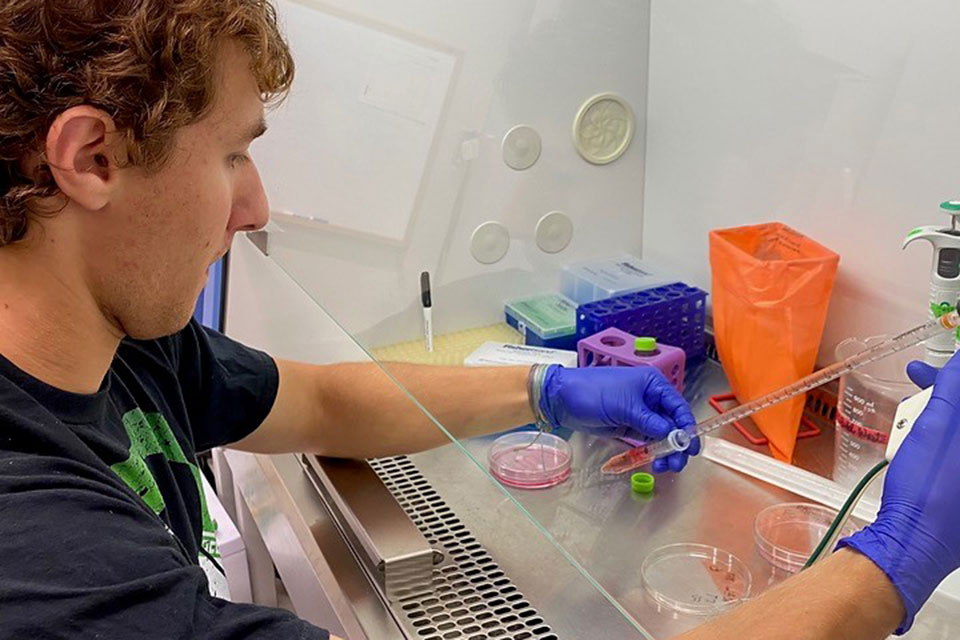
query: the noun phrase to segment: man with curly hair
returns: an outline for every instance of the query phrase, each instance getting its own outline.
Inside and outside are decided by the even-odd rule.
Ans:
[[[278,360],[197,325],[190,317],[210,265],[226,253],[236,232],[260,229],[268,218],[267,200],[247,147],[265,131],[264,108],[288,90],[295,67],[268,0],[4,0],[0,8],[0,638],[327,638],[328,634],[284,611],[223,600],[224,579],[217,561],[215,528],[204,503],[195,453],[218,445],[265,453],[303,451],[358,458],[415,451],[445,443],[444,435],[374,366],[348,364],[321,366]],[[960,564],[960,523],[952,496],[960,472],[941,461],[960,458],[960,445],[944,435],[959,420],[953,405],[943,400],[891,468],[884,509],[876,524],[842,543],[846,548],[803,576],[693,634],[690,638],[797,637],[883,637],[899,624],[904,628],[945,573]],[[694,423],[689,407],[663,377],[650,368],[450,368],[403,366],[396,369],[412,392],[460,438],[531,422],[599,434],[659,437]],[[960,395],[960,365],[948,365],[937,380],[935,399]],[[696,440],[688,451],[656,461],[656,471],[679,471],[700,446]]]

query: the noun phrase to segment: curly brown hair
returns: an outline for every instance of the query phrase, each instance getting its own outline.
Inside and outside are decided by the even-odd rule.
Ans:
[[[214,62],[224,38],[239,40],[250,55],[252,69],[265,103],[284,97],[293,80],[293,59],[278,27],[276,11],[269,0],[0,0],[0,248],[24,237],[31,214],[43,213],[30,205],[37,199],[58,196],[59,190],[43,160],[46,135],[58,114],[81,103],[99,108],[112,116],[127,145],[128,164],[151,170],[160,168],[168,157],[176,131],[202,118],[214,103]],[[25,167],[26,159],[40,155],[40,168],[29,172]]]

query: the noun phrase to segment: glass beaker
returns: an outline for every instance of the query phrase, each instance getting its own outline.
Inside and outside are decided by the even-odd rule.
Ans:
[[[923,346],[919,345],[870,364],[861,369],[845,374],[840,378],[836,422],[833,480],[846,487],[853,488],[875,464],[883,459],[897,406],[906,397],[916,393],[917,389],[906,376],[905,367],[909,361],[923,358]],[[836,347],[836,357],[840,361],[888,338],[888,336],[876,336],[867,339],[847,338]],[[883,483],[877,480],[866,495],[879,499]]]

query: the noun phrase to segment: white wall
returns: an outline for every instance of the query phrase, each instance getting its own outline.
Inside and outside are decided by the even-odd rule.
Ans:
[[[504,298],[559,287],[559,269],[564,263],[613,253],[640,252],[645,140],[644,135],[649,0],[464,0],[452,3],[447,0],[332,0],[325,5],[309,0],[297,2],[456,53],[458,65],[429,160],[407,239],[396,245],[315,225],[293,225],[276,218],[285,230],[277,235],[272,257],[349,330],[370,346],[415,338],[420,332],[418,273],[428,269],[434,277],[435,325],[437,333],[501,321]],[[619,161],[601,168],[579,158],[571,141],[572,122],[581,103],[604,90],[618,92],[630,102],[638,122],[633,144]],[[501,161],[500,140],[511,127],[521,123],[533,125],[543,137],[543,151],[539,162],[528,171],[515,172]],[[487,220],[498,220],[508,227],[513,239],[508,255],[496,265],[482,266],[470,256],[469,243],[474,227]],[[542,252],[532,243],[535,224],[542,215],[556,208],[569,214],[575,225],[573,241],[566,251],[552,256]],[[253,149],[265,158],[263,173],[271,173],[270,156],[293,152],[309,163],[313,155],[338,152],[311,144],[311,130],[305,128],[302,140],[273,141],[269,135]],[[294,55],[334,55],[320,38],[295,43]],[[463,157],[463,143],[475,144],[478,155],[472,159]],[[333,198],[319,190],[316,197],[319,211]],[[337,126],[337,122],[316,122],[317,129]],[[282,108],[270,118],[284,118]]]
[[[950,0],[655,0],[652,5],[644,238],[644,257],[664,262],[699,286],[708,287],[707,233],[710,229],[774,220],[785,222],[840,253],[841,262],[820,360],[830,361],[834,344],[846,336],[898,331],[925,319],[930,250],[927,245],[900,249],[905,233],[917,225],[945,223],[938,203],[960,196],[960,43],[954,33],[960,21],[960,3]]]

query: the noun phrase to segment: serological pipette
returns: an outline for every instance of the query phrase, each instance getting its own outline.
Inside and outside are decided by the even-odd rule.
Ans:
[[[960,324],[960,314],[953,310],[912,329],[877,344],[786,386],[687,428],[674,430],[664,439],[635,447],[611,458],[600,468],[603,473],[617,474],[627,472],[650,463],[656,459],[674,452],[687,450],[694,437],[699,437],[783,401],[836,379],[844,374],[920,343],[945,331],[955,331]]]

